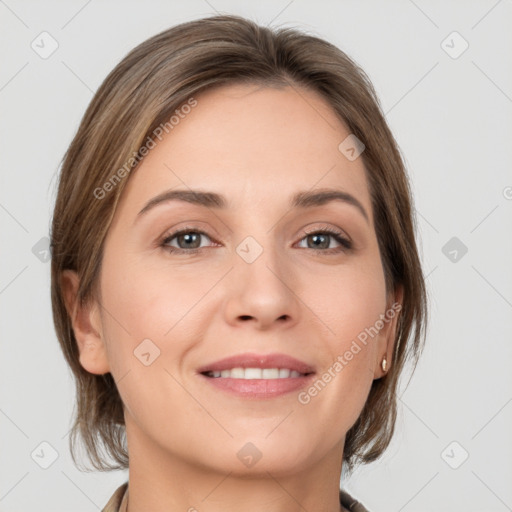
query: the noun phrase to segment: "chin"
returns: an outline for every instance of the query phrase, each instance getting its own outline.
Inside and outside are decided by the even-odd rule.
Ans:
[[[242,440],[238,438],[227,443],[228,449],[222,449],[222,453],[213,453],[210,457],[217,457],[223,472],[230,472],[241,477],[261,475],[266,477],[270,473],[275,476],[279,474],[288,475],[302,471],[309,461],[313,464],[315,449],[311,454],[306,448],[310,445],[310,440],[297,441],[293,444],[280,436],[271,439],[272,433],[269,438],[252,436]]]

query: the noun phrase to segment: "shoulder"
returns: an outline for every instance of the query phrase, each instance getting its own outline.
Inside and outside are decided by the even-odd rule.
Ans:
[[[128,482],[125,483],[118,487],[112,496],[101,512],[122,512],[121,504],[122,506],[125,501],[125,496],[127,493]]]
[[[128,482],[126,482],[119,486],[101,512],[124,512],[122,506],[126,501]],[[369,512],[367,508],[361,503],[352,497],[347,491],[340,489],[339,493],[340,499],[340,504],[350,512]]]
[[[361,503],[352,497],[347,491],[340,489],[340,504],[350,512],[369,512],[367,508]]]

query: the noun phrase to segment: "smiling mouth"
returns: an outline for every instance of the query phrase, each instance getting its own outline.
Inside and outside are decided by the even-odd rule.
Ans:
[[[297,371],[286,368],[248,368],[234,367],[236,368],[227,369],[220,371],[208,371],[201,373],[207,377],[214,378],[225,378],[251,380],[258,379],[268,380],[279,379],[298,378],[310,375],[313,372],[307,373],[301,373]]]

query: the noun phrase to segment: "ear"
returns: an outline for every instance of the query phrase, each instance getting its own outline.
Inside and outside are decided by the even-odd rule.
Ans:
[[[79,361],[84,369],[93,374],[101,375],[110,372],[110,367],[108,361],[106,349],[102,333],[102,326],[99,306],[95,300],[91,300],[87,305],[80,305],[78,298],[79,278],[76,272],[71,270],[64,270],[61,276],[61,287],[67,311],[71,320],[72,326],[78,346],[79,352]]]
[[[379,342],[377,352],[377,360],[374,369],[374,380],[384,376],[388,373],[394,362],[392,358],[396,341],[397,326],[403,304],[403,300],[404,290],[402,285],[399,285],[394,292],[389,294],[385,313],[384,314],[385,317],[383,321],[384,325],[379,334]],[[383,370],[381,364],[385,356],[387,364],[387,371]]]

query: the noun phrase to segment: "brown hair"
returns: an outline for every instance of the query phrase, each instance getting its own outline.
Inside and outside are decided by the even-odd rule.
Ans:
[[[349,129],[366,146],[361,156],[365,166],[371,196],[375,227],[388,291],[402,285],[404,293],[390,370],[384,377],[373,381],[366,403],[358,419],[347,433],[343,457],[345,469],[352,470],[356,462],[365,463],[378,459],[390,443],[396,421],[398,380],[407,360],[416,364],[423,347],[427,318],[426,290],[415,239],[416,224],[407,174],[397,145],[387,125],[373,86],[364,71],[341,50],[320,38],[289,28],[270,29],[238,16],[221,15],[183,23],[154,36],[133,49],[104,80],[87,109],[78,130],[63,159],[51,230],[52,272],[51,295],[55,328],[62,350],[76,380],[77,411],[70,437],[70,446],[74,463],[77,434],[81,436],[92,464],[98,470],[125,469],[128,464],[122,401],[111,373],[97,375],[87,372],[79,362],[79,353],[70,318],[66,310],[60,278],[65,268],[77,271],[80,280],[78,299],[82,305],[95,296],[104,240],[127,179],[123,177],[141,161],[141,148],[155,137],[159,126],[167,126],[172,115],[196,94],[207,89],[236,82],[275,86],[305,87],[321,94]],[[102,448],[113,460],[109,463],[102,454]]]

